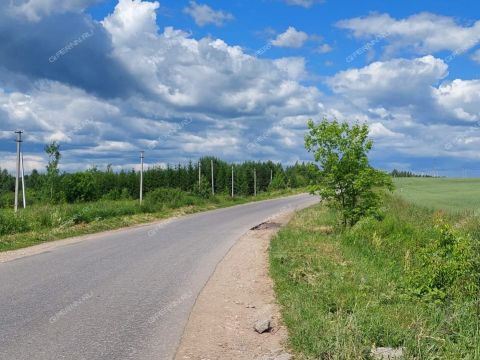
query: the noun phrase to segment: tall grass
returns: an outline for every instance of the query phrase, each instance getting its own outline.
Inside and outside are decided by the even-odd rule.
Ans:
[[[289,329],[291,347],[300,355],[310,359],[369,359],[372,346],[404,347],[406,359],[480,359],[480,301],[478,295],[480,280],[480,270],[478,266],[479,219],[471,216],[464,217],[418,207],[393,196],[386,201],[382,219],[366,218],[347,231],[337,227],[337,214],[320,205],[300,212],[292,221],[272,242],[270,252],[270,267],[285,322]],[[447,237],[456,248],[474,249],[475,255],[465,250],[464,255],[452,258],[437,256]],[[423,283],[430,284],[431,291],[417,292],[415,279],[419,273]],[[430,258],[436,261],[424,262],[425,249],[432,251]],[[435,296],[437,291],[445,291],[445,296]],[[437,224],[441,218],[447,230]],[[472,281],[477,286],[471,294]],[[468,271],[469,282],[463,277]],[[450,270],[450,277],[443,276]]]

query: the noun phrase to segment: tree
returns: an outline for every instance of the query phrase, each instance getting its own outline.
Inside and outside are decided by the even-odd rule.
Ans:
[[[97,193],[97,185],[95,181],[95,170],[90,170],[88,171],[69,174],[63,178],[63,182],[65,195],[66,200],[71,203],[82,201],[94,201],[99,199],[100,197]]]
[[[378,213],[378,208],[380,201],[380,190],[385,188],[392,189],[393,185],[391,178],[386,174],[373,168],[369,163],[367,155],[372,148],[373,142],[368,136],[369,130],[367,125],[340,123],[336,121],[330,122],[324,118],[318,125],[311,120],[308,121],[309,132],[305,135],[305,147],[309,152],[313,152],[315,160],[319,163],[322,174],[322,182],[314,187],[328,204],[339,209],[342,215],[344,226],[355,224],[361,217]]]
[[[50,194],[50,199],[53,200],[53,194],[54,188],[58,182],[59,172],[58,166],[61,158],[60,145],[55,141],[54,141],[47,145],[46,145],[44,149],[48,156],[49,160],[47,166],[47,182],[49,186]]]
[[[273,177],[272,182],[269,186],[268,189],[271,190],[279,190],[284,189],[287,187],[286,183],[286,179],[284,174],[280,172],[279,172]]]

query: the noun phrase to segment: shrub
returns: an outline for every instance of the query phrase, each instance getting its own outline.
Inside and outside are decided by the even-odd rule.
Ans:
[[[194,186],[193,193],[197,196],[206,199],[210,198],[212,194],[211,186],[209,182],[204,178],[202,178],[200,184],[195,184]]]
[[[182,191],[178,189],[166,188],[160,188],[146,194],[144,205],[144,210],[151,212],[157,211],[163,208],[178,208],[183,206],[192,205],[195,203],[194,198],[187,193]]]
[[[471,237],[467,234],[462,234],[455,230],[442,219],[437,219],[435,226],[439,235],[421,248],[416,257],[416,263],[408,275],[408,281],[411,293],[423,298],[428,301],[443,301],[449,298],[462,297],[473,298],[478,295],[480,283],[480,263],[479,255],[476,251]]]
[[[114,188],[116,189],[111,189],[108,193],[103,196],[102,199],[107,200],[126,200],[131,199],[128,189],[124,188],[120,189],[118,188]]]
[[[63,180],[63,184],[66,200],[71,203],[81,201],[93,201],[98,199],[97,190],[97,185],[95,181],[94,173],[87,171],[89,172],[68,174],[64,176]]]
[[[269,190],[281,190],[286,188],[287,187],[285,175],[281,173],[279,173],[274,176],[270,185],[269,186]]]

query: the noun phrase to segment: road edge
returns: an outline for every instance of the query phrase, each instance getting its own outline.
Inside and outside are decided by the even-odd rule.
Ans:
[[[275,224],[271,228],[250,230],[241,236],[218,264],[196,299],[191,311],[176,351],[175,360],[207,360],[232,358],[250,360],[255,359],[268,360],[293,358],[284,350],[288,336],[287,328],[283,324],[280,310],[273,287],[273,282],[269,272],[269,259],[268,252],[271,240],[283,226],[287,224],[294,215],[297,209],[286,213],[281,213],[268,219],[268,224]],[[261,335],[254,330],[255,323],[270,320],[271,328]],[[239,271],[249,262],[250,268]],[[238,336],[230,336],[242,334],[242,339]],[[244,302],[250,297],[249,303]],[[248,284],[253,284],[250,290]]]

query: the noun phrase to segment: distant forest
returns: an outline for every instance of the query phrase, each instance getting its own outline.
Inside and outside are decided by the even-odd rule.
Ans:
[[[395,169],[389,174],[393,177],[433,177],[430,175],[422,175],[414,173],[410,171],[400,171]]]
[[[190,162],[185,165],[169,165],[165,167],[150,167],[144,171],[144,194],[159,188],[174,188],[204,196],[211,196],[211,160],[213,160],[214,184],[215,194],[231,194],[232,165],[234,169],[234,191],[236,195],[246,196],[254,194],[254,170],[257,178],[257,193],[273,189],[295,188],[307,186],[315,182],[319,176],[318,168],[312,163],[298,163],[294,165],[285,167],[280,164],[269,161],[265,162],[259,162],[247,161],[240,164],[231,164],[214,157],[204,157],[200,159],[201,176],[199,185],[199,162]],[[70,203],[102,200],[138,199],[139,195],[140,172],[135,170],[114,172],[109,165],[104,171],[94,168],[80,172],[70,173],[48,170],[45,174],[33,169],[31,174],[25,176],[28,203]],[[13,206],[15,178],[4,169],[0,170],[0,207]]]

